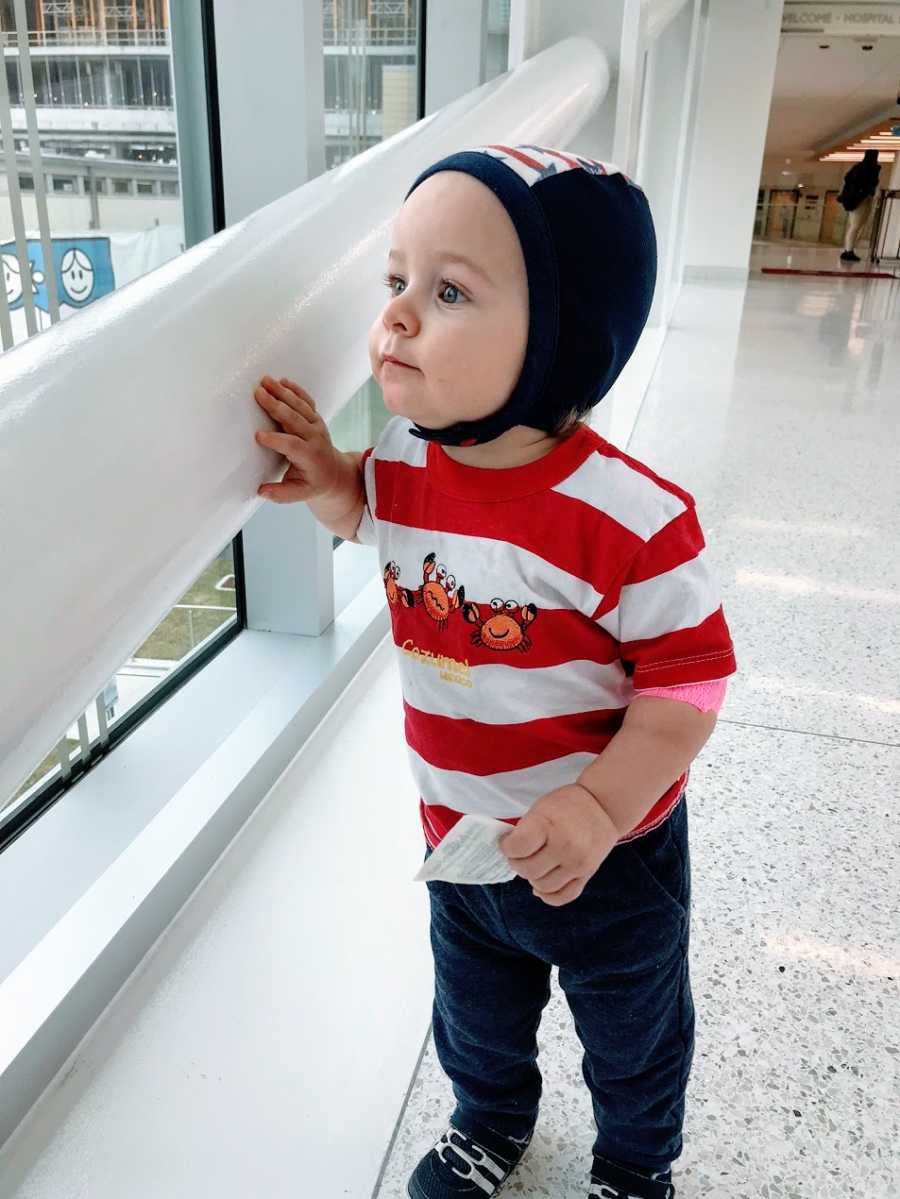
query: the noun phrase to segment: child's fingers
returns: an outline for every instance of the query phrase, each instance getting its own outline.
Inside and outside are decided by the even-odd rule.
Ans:
[[[279,380],[281,385],[289,389],[300,398],[308,402],[315,411],[315,402],[312,396],[295,382],[284,377]]]
[[[314,402],[310,396],[298,385],[287,379],[276,381],[270,376],[264,376],[262,382],[264,389],[279,403],[285,405],[287,415],[295,411],[308,420],[315,420],[317,415]]]
[[[258,490],[258,495],[262,498],[269,499],[277,503],[290,503],[307,499],[311,491],[310,484],[294,482],[287,483],[268,484],[262,485]]]
[[[255,435],[256,442],[281,454],[292,462],[300,462],[299,454],[302,453],[303,439],[294,435],[262,430],[258,430]]]
[[[308,436],[312,429],[312,424],[316,419],[316,414],[307,408],[305,412],[298,411],[302,401],[285,389],[285,394],[290,395],[293,403],[286,402],[261,385],[254,392],[254,397],[262,409],[287,432],[291,433],[301,438]]]

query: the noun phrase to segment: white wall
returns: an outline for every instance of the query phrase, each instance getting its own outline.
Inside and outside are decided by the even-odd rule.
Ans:
[[[100,195],[98,199],[101,223],[98,233],[143,231],[157,224],[168,226],[182,226],[183,220],[180,197],[141,196],[125,197]],[[90,231],[91,203],[89,197],[74,195],[57,196],[48,194],[47,201],[51,235],[67,235],[72,232]],[[0,194],[4,199],[0,204],[0,241],[13,241],[14,235],[10,206],[5,199],[7,193],[5,176],[0,182]],[[39,226],[34,196],[23,192],[22,197],[24,223],[27,231],[36,233]]]
[[[533,55],[572,35],[583,34],[593,39],[607,55],[612,77],[606,100],[567,146],[571,151],[604,160],[612,159],[617,94],[616,79],[619,67],[619,53],[622,30],[624,0],[602,0],[568,0],[564,3],[532,3],[528,5],[530,20],[525,57]]]
[[[791,161],[787,162],[785,156],[765,156],[762,165],[759,187],[793,189],[799,184],[823,190],[840,189],[845,174],[853,164],[846,162],[821,163],[814,159],[802,159],[791,155]],[[890,164],[883,164],[881,175],[882,184],[886,187],[891,169]]]
[[[684,245],[685,278],[715,278],[739,281],[747,277],[753,225],[778,52],[783,0],[709,0],[709,5],[697,117],[690,174]]]
[[[649,46],[637,159],[636,178],[647,194],[655,224],[658,247],[657,289],[648,322],[649,326],[666,327],[681,286],[680,235],[685,208],[692,125],[696,117],[696,76],[700,54],[700,7],[697,0],[690,0]]]

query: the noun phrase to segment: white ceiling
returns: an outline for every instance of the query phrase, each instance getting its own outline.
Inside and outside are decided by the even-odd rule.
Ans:
[[[794,154],[799,156],[838,138],[848,128],[870,119],[874,123],[892,104],[900,113],[897,97],[900,92],[900,36],[863,39],[802,34],[782,34],[766,143],[766,154]],[[875,47],[866,53],[860,44],[870,44]],[[829,50],[819,50],[819,44],[829,44]]]

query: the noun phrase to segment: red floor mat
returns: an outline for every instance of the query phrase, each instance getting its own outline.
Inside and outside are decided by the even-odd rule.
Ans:
[[[852,277],[859,278],[879,278],[896,279],[900,276],[887,272],[867,271],[860,271],[849,269],[840,270],[804,269],[761,267],[761,273],[767,273],[783,275],[820,276]]]

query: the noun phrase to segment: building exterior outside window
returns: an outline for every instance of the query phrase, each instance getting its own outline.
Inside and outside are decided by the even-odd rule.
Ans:
[[[28,44],[55,272],[61,320],[184,251],[185,243],[179,172],[167,0],[27,0]],[[116,728],[172,676],[237,629],[238,594],[233,546],[229,544],[207,567],[56,747],[51,747],[15,796],[0,796],[0,842],[47,790],[77,778],[87,762],[95,760]],[[0,250],[15,345],[30,336],[23,304],[23,282],[30,274],[38,334],[51,324],[25,110],[13,0],[0,0],[0,43],[3,47],[28,258],[24,271],[16,249],[9,181],[0,157]]]
[[[325,141],[326,170],[334,168],[419,120],[419,29],[422,0],[323,0],[323,22]],[[376,381],[371,376],[333,419],[329,427],[334,444],[344,451],[359,451],[374,443],[390,418]],[[485,82],[507,71],[509,25],[509,0],[488,0],[486,16]]]

